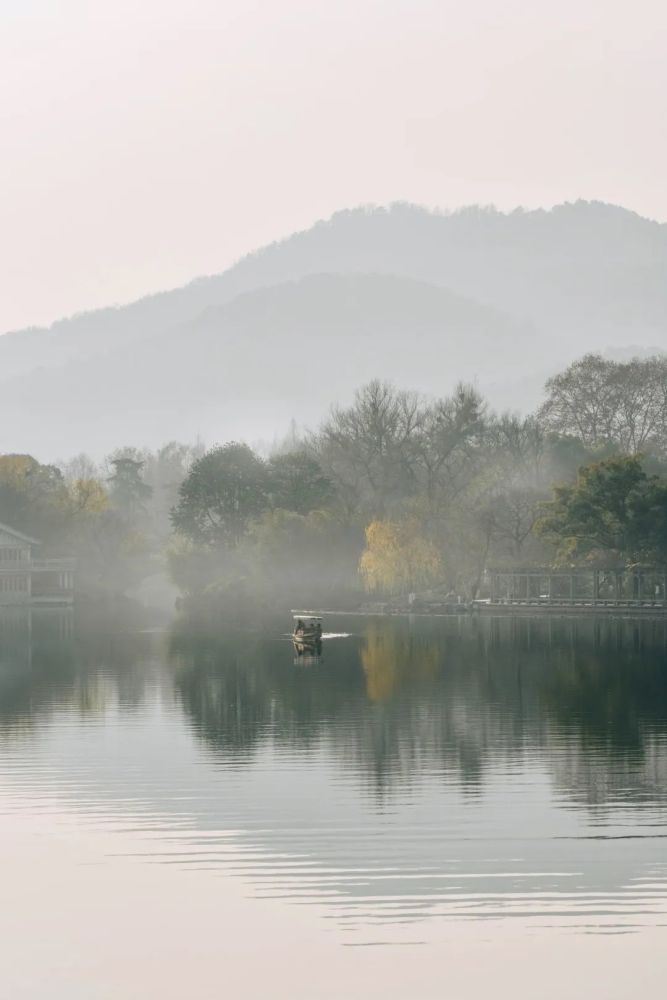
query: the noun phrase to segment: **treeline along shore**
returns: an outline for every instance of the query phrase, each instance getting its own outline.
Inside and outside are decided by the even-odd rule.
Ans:
[[[544,593],[545,579],[570,579],[562,600],[577,600],[573,582],[589,574],[597,603],[641,596],[664,606],[667,559],[667,356],[618,362],[588,354],[546,382],[542,404],[531,416],[492,412],[475,387],[461,383],[451,395],[434,399],[375,380],[358,389],[350,406],[335,406],[318,429],[302,433],[294,430],[280,443],[263,451],[235,441],[210,447],[170,442],[157,451],[121,446],[99,464],[84,454],[53,466],[21,453],[0,455],[0,522],[40,540],[44,555],[74,555],[78,559],[77,592],[79,600],[106,600],[137,588],[147,579],[166,574],[179,591],[178,606],[201,615],[238,620],[293,605],[357,608],[370,601],[390,607],[469,603],[479,599],[554,601],[558,593]]]

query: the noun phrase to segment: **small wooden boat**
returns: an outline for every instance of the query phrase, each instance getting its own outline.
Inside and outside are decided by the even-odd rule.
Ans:
[[[294,622],[293,638],[295,642],[306,645],[320,643],[322,638],[322,618],[318,616],[302,613],[302,614],[293,614]]]

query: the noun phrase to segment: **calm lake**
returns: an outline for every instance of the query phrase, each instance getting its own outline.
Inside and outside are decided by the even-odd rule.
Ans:
[[[289,614],[271,630],[200,635],[181,621],[161,628],[85,620],[69,613],[5,611],[0,615],[0,854],[4,902],[0,919],[0,996],[10,998],[127,998],[300,997],[614,998],[663,996],[667,939],[667,627],[664,623],[545,618],[376,618],[327,615],[322,660],[298,659],[288,636]]]

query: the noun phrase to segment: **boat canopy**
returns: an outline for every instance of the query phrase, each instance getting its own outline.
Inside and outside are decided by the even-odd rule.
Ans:
[[[295,620],[321,621],[323,620],[321,616],[314,615],[306,613],[302,613],[300,614],[293,614],[294,621]]]

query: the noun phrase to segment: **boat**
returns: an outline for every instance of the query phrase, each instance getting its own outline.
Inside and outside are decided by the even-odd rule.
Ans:
[[[297,613],[293,615],[294,621],[293,637],[294,641],[306,645],[320,643],[322,638],[322,617],[305,613]]]
[[[292,638],[295,654],[295,662],[304,665],[317,664],[320,660],[322,649],[322,619],[318,616],[305,613],[295,613],[294,618],[294,626]]]

